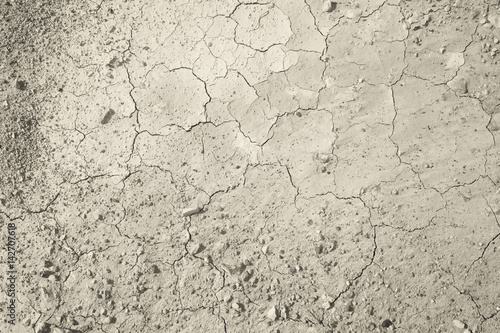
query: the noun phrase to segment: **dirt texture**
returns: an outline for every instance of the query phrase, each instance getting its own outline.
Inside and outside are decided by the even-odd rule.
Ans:
[[[120,333],[201,332],[338,333],[383,332],[500,333],[500,145],[495,145],[500,134],[500,2],[489,0],[366,0],[354,1],[292,0],[1,0],[0,5],[0,275],[0,333]],[[15,297],[11,298],[10,268],[16,268]],[[8,305],[15,300],[15,321]]]

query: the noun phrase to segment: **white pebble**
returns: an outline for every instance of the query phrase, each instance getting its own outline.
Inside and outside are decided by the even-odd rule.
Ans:
[[[278,312],[275,306],[274,306],[270,308],[266,314],[267,318],[268,318],[273,321],[275,321],[279,316]]]
[[[455,319],[454,321],[453,319],[453,325],[456,327],[461,329],[465,328],[465,324],[459,320]]]
[[[332,12],[335,8],[335,3],[329,0],[325,0],[323,3],[323,11],[326,12]]]
[[[325,310],[327,310],[331,308],[331,303],[329,301],[325,301],[327,302],[322,303],[321,307]]]
[[[201,210],[201,208],[199,207],[193,207],[182,210],[182,214],[185,218],[186,217],[199,213]]]

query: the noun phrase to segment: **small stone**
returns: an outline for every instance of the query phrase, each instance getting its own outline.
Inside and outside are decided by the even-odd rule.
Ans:
[[[442,46],[439,50],[440,53],[443,54],[445,53],[446,49],[443,47]]]
[[[453,319],[453,324],[456,328],[463,329],[465,328],[465,324],[459,320],[455,319],[454,321]]]
[[[16,88],[22,91],[26,90],[27,88],[27,82],[22,80],[17,80],[16,83]]]
[[[285,307],[281,308],[281,313],[284,320],[287,320],[289,317],[289,310],[287,306],[283,306]]]
[[[345,310],[348,312],[354,312],[354,305],[353,303],[349,303],[345,306]]]
[[[426,26],[424,27],[428,26],[429,22],[430,23],[432,19],[432,17],[428,15],[425,15],[424,18],[423,22],[423,26]]]
[[[31,319],[29,318],[25,318],[23,321],[23,325],[26,326],[30,326],[31,324]]]
[[[362,14],[363,14],[362,10],[358,9],[350,9],[346,11],[345,16],[347,18],[352,20],[356,20],[360,18],[361,18]]]
[[[499,44],[500,42],[500,40],[498,38],[494,38],[494,42],[495,44]]]
[[[326,163],[330,162],[330,161],[332,157],[330,154],[322,153],[315,153],[312,158],[320,163]]]
[[[321,307],[325,310],[327,310],[331,308],[331,303],[329,301],[325,301],[327,302],[322,303]]]
[[[199,207],[193,207],[185,209],[182,211],[182,215],[185,217],[188,217],[195,214],[199,213],[202,209]]]
[[[329,0],[325,0],[323,3],[323,7],[322,7],[324,12],[331,12],[335,9],[336,5],[335,3]]]
[[[247,282],[251,279],[252,275],[253,274],[248,271],[244,271],[242,274],[242,280],[245,282]]]
[[[384,320],[381,324],[381,325],[383,328],[387,328],[393,325],[392,321],[388,319]]]
[[[115,111],[113,109],[109,109],[102,119],[101,122],[102,125],[104,125],[110,122],[110,121],[114,114],[115,116]]]
[[[153,264],[150,269],[151,269],[151,273],[152,272],[155,274],[159,274],[161,272],[159,268],[156,264]]]
[[[270,308],[266,314],[266,317],[273,321],[277,320],[279,318],[279,314],[277,308],[274,306]]]
[[[455,79],[449,82],[448,81],[448,86],[457,93],[463,95],[467,94],[468,92],[468,84],[466,80],[462,78],[460,79]]]
[[[262,249],[262,253],[265,255],[267,255],[269,246],[268,244],[267,244],[263,246]]]
[[[224,298],[224,302],[228,303],[231,302],[232,298],[233,299],[231,295],[229,294],[227,294]]]
[[[35,333],[50,333],[52,329],[51,330],[51,325],[47,323],[39,323],[36,328],[35,331]]]
[[[45,270],[41,272],[41,277],[44,278],[49,278],[49,277],[54,275],[56,273],[53,271],[49,270]]]
[[[57,327],[53,327],[51,331],[51,333],[65,333],[65,330],[61,328]]]
[[[206,248],[203,244],[195,242],[193,242],[192,245],[190,253],[193,255],[199,254],[201,252]]]
[[[468,329],[465,329],[463,333],[472,333],[472,331]]]
[[[231,306],[235,311],[242,311],[242,307],[240,303],[237,302],[233,302]]]

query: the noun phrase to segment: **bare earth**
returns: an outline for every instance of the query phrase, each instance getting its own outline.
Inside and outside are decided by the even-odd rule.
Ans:
[[[307,333],[384,332],[500,333],[500,146],[495,143],[500,137],[500,2],[488,0],[369,0],[332,2],[319,0],[4,0],[0,2],[0,280],[0,332],[25,333],[303,332]],[[15,297],[9,296],[9,267],[16,269]],[[15,320],[8,316],[11,299],[15,304]],[[15,224],[15,240],[8,238]]]

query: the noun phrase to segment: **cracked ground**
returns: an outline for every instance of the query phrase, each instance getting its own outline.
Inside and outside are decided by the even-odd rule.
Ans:
[[[500,333],[500,146],[496,144],[500,131],[500,2],[488,0],[373,0],[326,2],[319,0],[127,0],[9,0],[0,2],[0,194],[1,258],[0,332],[20,333],[301,332],[311,333],[386,332]],[[7,322],[7,245],[9,223],[17,224],[17,323]]]

